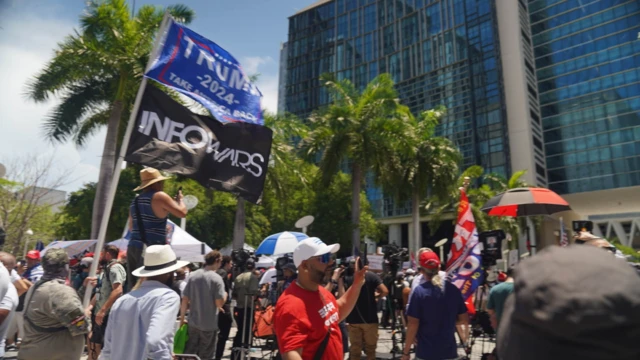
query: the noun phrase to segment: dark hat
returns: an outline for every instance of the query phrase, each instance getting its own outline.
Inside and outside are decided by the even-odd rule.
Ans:
[[[297,269],[293,263],[287,263],[281,268],[284,270],[290,270],[295,273],[297,272]]]
[[[498,333],[498,354],[501,359],[513,359],[526,360],[530,359],[633,360],[640,359],[640,347],[637,342],[640,337],[640,278],[631,267],[601,249],[583,246],[558,247],[554,246],[542,251],[537,255],[523,261],[515,270],[514,294],[507,298]]]
[[[250,258],[246,261],[245,266],[248,270],[252,270],[255,269],[255,260],[252,258]]]
[[[64,249],[55,248],[47,250],[45,254],[42,259],[42,267],[45,273],[54,273],[59,271],[65,268],[70,262],[68,255]]]

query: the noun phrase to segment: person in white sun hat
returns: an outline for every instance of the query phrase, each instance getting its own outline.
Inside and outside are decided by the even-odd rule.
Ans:
[[[316,359],[342,359],[343,355],[342,337],[339,324],[353,310],[364,282],[367,266],[360,270],[357,260],[355,270],[353,284],[340,299],[336,300],[332,293],[322,286],[325,277],[331,274],[335,267],[335,254],[340,248],[339,244],[327,245],[318,238],[314,237],[299,242],[293,253],[293,260],[298,272],[297,280],[286,289],[277,302],[274,319],[275,331],[280,352],[283,360]]]
[[[144,279],[139,288],[119,298],[114,304],[111,311],[111,320],[107,327],[104,339],[104,346],[99,359],[104,360],[143,359],[170,360],[174,357],[172,353],[176,318],[180,308],[180,298],[171,286],[174,278],[174,271],[187,265],[189,261],[179,261],[169,245],[153,245],[146,248],[143,266],[133,271],[133,275]]]

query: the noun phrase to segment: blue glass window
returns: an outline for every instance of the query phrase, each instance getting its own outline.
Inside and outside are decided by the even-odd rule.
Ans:
[[[425,19],[427,26],[426,28],[427,32],[427,36],[432,36],[437,33],[441,32],[440,8],[440,4],[439,2],[426,8],[425,13],[426,17]]]

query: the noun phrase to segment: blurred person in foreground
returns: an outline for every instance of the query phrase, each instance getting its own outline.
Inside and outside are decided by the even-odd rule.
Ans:
[[[70,286],[64,285],[69,273],[69,257],[64,249],[49,249],[42,259],[43,276],[27,291],[24,309],[24,338],[18,354],[18,359],[31,360],[62,360],[79,359],[83,353],[85,341],[85,336],[89,331],[90,324],[89,317],[82,305],[81,300],[75,290]]]
[[[17,292],[15,286],[11,283],[12,281],[10,274],[3,262],[0,266],[0,359],[4,359],[5,351],[5,341],[14,313],[19,301]],[[15,263],[15,258],[13,260]]]
[[[402,359],[409,359],[409,355],[412,344],[416,343],[416,359],[429,360],[435,360],[454,359],[458,358],[456,341],[455,337],[456,325],[468,325],[469,320],[466,306],[459,289],[439,275],[440,260],[437,254],[431,251],[425,251],[420,254],[419,263],[425,282],[417,286],[412,292],[407,311],[407,319],[408,323],[405,346],[403,352]],[[467,340],[463,333],[462,342],[466,344]]]
[[[361,269],[356,264],[353,284],[337,301],[331,292],[322,286],[324,278],[333,272],[335,264],[334,254],[341,248],[339,244],[327,245],[318,238],[310,238],[299,242],[294,251],[293,256],[294,263],[298,270],[298,278],[283,292],[276,305],[274,326],[282,360],[343,359],[343,346],[341,332],[338,324],[353,310],[364,283],[368,266]]]
[[[8,350],[16,350],[15,345],[13,345],[18,328],[16,317],[17,306],[19,305],[19,297],[26,293],[31,285],[31,284],[28,280],[22,279],[15,269],[16,267],[16,258],[12,255],[6,252],[0,252],[0,260],[8,272],[9,274],[11,284],[14,286],[18,299],[18,303],[16,305],[2,322],[1,328],[6,326],[4,334],[0,340],[0,359],[4,356],[5,346],[5,337]],[[12,301],[12,296],[13,292],[7,292],[2,301],[3,303],[0,308],[6,310]]]
[[[104,339],[104,346],[100,355],[99,359],[104,360],[146,359],[163,360],[173,360],[173,343],[176,327],[176,317],[180,309],[180,298],[172,288],[174,277],[174,271],[186,265],[188,261],[179,261],[169,245],[153,245],[146,248],[144,259],[144,266],[134,270],[132,275],[145,280],[138,283],[131,292],[120,297],[112,306],[110,315],[111,319],[107,327]]]
[[[640,337],[640,279],[632,268],[601,249],[588,246],[571,246],[562,248],[554,246],[543,250],[535,256],[520,263],[515,270],[514,293],[507,299],[498,331],[498,355],[501,360],[557,359],[604,360],[640,360],[640,347],[637,342]]]

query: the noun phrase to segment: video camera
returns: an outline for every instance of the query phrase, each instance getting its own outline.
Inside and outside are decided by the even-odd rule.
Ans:
[[[232,251],[231,256],[233,263],[235,268],[240,269],[242,270],[246,268],[246,264],[248,260],[252,258],[257,262],[257,258],[253,255],[253,253],[248,251],[244,249],[237,249]]]
[[[389,266],[391,270],[394,274],[402,267],[402,263],[409,260],[409,252],[407,248],[402,248],[394,244],[389,244],[382,247],[382,249],[384,256],[383,258]]]
[[[294,263],[293,260],[292,255],[287,254],[283,256],[276,259],[276,277],[277,281],[285,280],[284,279],[284,275],[283,270],[285,265]]]

